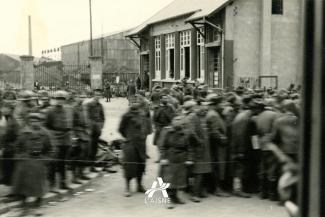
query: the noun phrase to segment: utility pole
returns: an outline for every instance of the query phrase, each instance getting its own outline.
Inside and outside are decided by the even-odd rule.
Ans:
[[[29,56],[32,56],[32,37],[31,22],[31,17],[29,14],[28,19],[28,29],[29,33],[28,31],[29,35],[28,40],[29,52],[29,54],[28,52]]]
[[[92,11],[91,4],[91,0],[89,0],[89,5],[90,21],[90,41],[89,46],[90,44],[89,49],[89,55],[92,56],[93,56],[93,51],[92,36]]]

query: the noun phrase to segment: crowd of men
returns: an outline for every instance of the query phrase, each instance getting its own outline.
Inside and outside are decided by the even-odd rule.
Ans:
[[[125,139],[122,146],[125,183],[125,197],[131,196],[130,181],[136,177],[138,192],[145,192],[142,182],[148,156],[146,144],[148,135],[154,133],[153,145],[157,147],[159,158],[155,160],[159,165],[159,177],[172,185],[167,189],[171,202],[167,208],[174,208],[175,204],[185,203],[179,196],[179,191],[187,192],[193,202],[198,202],[210,195],[225,197],[232,195],[247,198],[256,193],[260,194],[261,198],[279,201],[279,192],[283,199],[295,202],[295,182],[290,182],[297,173],[296,167],[299,142],[299,121],[300,99],[299,91],[292,86],[286,90],[236,88],[233,92],[213,91],[205,85],[181,83],[176,83],[167,89],[155,84],[150,94],[136,87],[135,82],[130,82],[128,89],[129,110],[122,116],[118,130]],[[103,94],[101,90],[93,90],[90,101],[88,94],[57,91],[51,94],[45,91],[21,91],[17,94],[13,91],[2,92],[0,126],[1,184],[12,186],[12,192],[7,198],[24,200],[28,197],[38,197],[35,205],[39,207],[42,198],[46,192],[69,188],[67,184],[67,167],[71,168],[74,183],[81,183],[81,179],[89,179],[85,173],[89,169],[94,172],[99,140],[105,121],[103,106],[99,101]],[[288,191],[278,191],[278,183],[292,183],[284,186]],[[104,94],[109,95],[109,83],[104,88]],[[289,171],[290,175],[282,179],[280,175]]]
[[[177,191],[186,191],[193,202],[199,202],[210,194],[220,197],[235,195],[239,197],[248,198],[253,194],[259,193],[261,198],[279,202],[279,192],[283,200],[296,201],[294,180],[297,172],[296,165],[298,160],[299,134],[300,88],[296,89],[292,85],[287,89],[278,90],[270,88],[252,90],[248,88],[238,87],[232,92],[214,91],[203,85],[178,83],[168,88],[164,88],[159,85],[153,87],[150,96],[146,96],[144,91],[139,91],[130,101],[130,109],[122,118],[119,129],[126,142],[123,147],[124,155],[124,174],[126,182],[125,197],[131,196],[130,185],[130,179],[137,178],[137,192],[145,192],[141,182],[145,169],[145,162],[149,157],[146,151],[146,140],[148,135],[155,131],[153,143],[157,148],[160,158],[155,162],[160,164],[158,176],[171,185],[167,191],[172,203],[167,208],[174,208],[175,204],[184,204]],[[290,185],[284,184],[285,191],[278,191],[278,183],[291,183]],[[281,175],[287,172],[291,175],[283,177],[281,181]]]
[[[91,100],[84,101],[90,96],[82,93],[77,94],[72,92],[61,91],[57,91],[50,94],[45,91],[30,91],[26,90],[18,92],[8,90],[1,93],[1,103],[0,134],[0,151],[1,161],[0,178],[1,176],[0,184],[11,186],[12,190],[11,194],[7,196],[9,201],[16,200],[22,200],[26,203],[26,198],[31,197],[38,198],[35,202],[36,207],[40,206],[42,197],[49,191],[58,192],[59,189],[69,189],[67,181],[67,168],[69,167],[72,171],[72,183],[81,184],[83,180],[88,180],[89,178],[86,173],[90,171],[96,171],[96,165],[95,160],[98,149],[98,144],[105,120],[103,107],[99,100],[102,96],[102,92],[98,90],[93,91]],[[29,212],[30,208],[25,211]]]

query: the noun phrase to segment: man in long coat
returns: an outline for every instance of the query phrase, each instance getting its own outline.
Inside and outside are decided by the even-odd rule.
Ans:
[[[84,98],[86,98],[86,95],[81,94],[76,97],[76,104],[73,108],[73,126],[72,133],[73,131],[72,140],[72,149],[71,154],[74,160],[77,160],[72,163],[73,178],[73,182],[80,185],[80,181],[77,179],[87,179],[84,174],[84,169],[87,164],[83,163],[89,160],[90,153],[91,149],[90,142],[90,124],[87,111],[86,105],[83,104]]]
[[[28,197],[37,197],[36,203],[37,207],[41,205],[41,198],[46,194],[47,190],[47,176],[46,172],[47,168],[46,165],[49,159],[52,155],[52,146],[50,136],[47,130],[43,128],[41,120],[42,116],[38,113],[30,113],[28,116],[27,125],[21,130],[20,135],[16,144],[16,150],[15,157],[21,159],[17,161],[14,175],[13,184],[13,192],[15,195],[19,195],[23,196],[24,203]]]
[[[55,175],[57,171],[61,177],[60,184],[60,189],[69,189],[66,182],[66,161],[68,157],[69,151],[71,147],[71,140],[72,118],[72,110],[66,105],[67,101],[66,100],[68,96],[67,92],[63,91],[58,91],[54,96],[55,104],[49,111],[46,116],[45,125],[50,131],[54,148],[55,148],[55,158],[59,160],[53,161],[50,166],[49,176],[51,189],[54,191],[55,185]]]
[[[215,94],[211,94],[207,96],[208,103],[209,101],[210,106],[209,110],[207,114],[207,123],[211,153],[213,171],[213,177],[215,180],[215,195],[223,197],[230,196],[221,189],[225,186],[222,185],[225,184],[226,173],[227,143],[227,138],[226,125],[219,112],[221,109],[221,104],[224,98]]]
[[[1,131],[2,131],[0,147],[0,149],[3,148],[3,153],[2,157],[4,158],[1,165],[3,174],[2,178],[0,181],[1,184],[10,185],[12,184],[12,176],[14,169],[15,163],[13,159],[15,151],[15,147],[14,146],[17,140],[17,138],[19,134],[19,127],[18,123],[14,117],[13,116],[14,104],[9,102],[4,102],[1,109],[2,121]]]
[[[99,100],[101,96],[101,91],[99,90],[95,90],[93,99],[89,102],[87,104],[87,113],[90,123],[91,149],[90,156],[90,160],[93,161],[92,166],[92,171],[96,173],[95,166],[96,157],[98,150],[98,142],[102,132],[102,130],[104,126],[105,121],[105,117],[103,105],[99,102]]]
[[[122,148],[123,152],[123,159],[124,177],[126,182],[126,186],[124,196],[128,197],[131,196],[130,189],[130,182],[132,178],[137,178],[137,192],[146,192],[142,184],[142,177],[145,171],[146,151],[146,138],[149,133],[147,124],[149,124],[146,117],[141,110],[140,102],[136,101],[131,104],[130,110],[127,113],[123,115],[120,123],[119,130],[122,136],[126,139],[125,143]]]
[[[255,162],[254,155],[255,157],[255,151],[259,148],[257,143],[258,133],[256,123],[253,117],[261,112],[261,105],[259,101],[252,100],[249,104],[249,109],[244,110],[237,115],[234,120],[232,126],[231,144],[231,148],[232,160],[236,162],[233,173],[235,190],[234,188],[234,194],[240,197],[247,198],[251,196],[244,192],[246,186],[247,187],[248,182],[252,177],[252,173],[259,164],[259,162]],[[252,185],[254,183],[248,183]]]
[[[153,144],[157,146],[157,145],[160,135],[162,129],[170,124],[172,120],[175,116],[176,115],[175,110],[169,103],[168,105],[168,96],[164,95],[162,97],[161,95],[160,106],[155,109],[153,117],[153,121],[155,126],[155,133],[154,140]]]
[[[208,110],[207,106],[200,105],[196,112],[194,112],[188,115],[186,123],[186,128],[187,126],[190,139],[190,144],[193,148],[193,158],[194,164],[192,170],[193,175],[194,173],[194,182],[193,197],[191,198],[193,202],[200,202],[200,199],[197,197],[206,197],[206,190],[203,185],[205,177],[212,172],[211,160],[209,138],[207,124],[207,117],[206,117]]]
[[[298,159],[299,141],[299,112],[297,107],[292,100],[285,100],[282,102],[282,106],[284,113],[280,116],[274,121],[271,135],[269,141],[275,144],[275,148],[268,148],[273,151],[275,161],[273,163],[274,166],[271,169],[269,180],[271,183],[271,191],[270,200],[278,200],[277,188],[279,176],[281,175],[281,166],[285,161],[289,161],[297,163]],[[287,157],[283,159],[276,154],[272,149],[278,149],[277,153],[278,151]],[[267,149],[269,146],[267,144]]]
[[[186,180],[187,176],[187,165],[193,165],[193,151],[191,146],[190,146],[188,134],[185,128],[184,121],[184,117],[178,116],[174,118],[170,127],[165,127],[162,133],[163,137],[159,146],[161,147],[161,156],[162,160],[160,161],[162,173],[162,177],[164,181],[170,183],[171,185],[168,190],[168,194],[173,204],[183,204],[184,202],[179,198],[177,194],[178,190],[183,190],[186,188],[187,184]],[[171,206],[167,208],[174,208]]]

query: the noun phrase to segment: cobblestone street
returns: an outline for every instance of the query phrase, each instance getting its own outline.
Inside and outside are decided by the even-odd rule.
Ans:
[[[123,197],[123,192],[124,182],[121,168],[117,167],[118,173],[107,175],[95,181],[91,187],[95,191],[89,192],[84,192],[78,196],[74,196],[66,201],[57,203],[45,204],[41,210],[45,217],[100,217],[113,216],[117,217],[138,216],[149,216],[153,217],[170,216],[187,217],[191,216],[214,217],[286,217],[286,211],[275,203],[258,199],[257,197],[249,199],[243,199],[235,197],[225,198],[220,198],[213,196],[203,199],[201,203],[194,203],[190,201],[187,195],[182,195],[187,203],[184,205],[178,205],[174,210],[169,210],[162,206],[149,206],[144,203],[145,194],[135,193],[129,198]],[[102,102],[104,103],[107,120],[105,127],[103,138],[109,140],[120,137],[116,130],[121,116],[127,109],[127,101],[124,99],[113,99],[111,103]],[[153,136],[148,137],[148,146],[150,159],[148,161],[147,172],[144,179],[144,184],[146,188],[150,188],[157,175],[158,164],[153,163],[157,159],[156,148],[150,144]],[[3,215],[7,217],[15,215],[13,211]],[[132,190],[135,191],[135,183],[132,183]]]

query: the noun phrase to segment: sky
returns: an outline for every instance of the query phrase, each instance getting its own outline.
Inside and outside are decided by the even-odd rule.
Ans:
[[[0,53],[5,53],[23,55],[28,54],[28,15],[31,15],[32,27],[32,38],[33,56],[40,57],[42,50],[59,47],[66,44],[89,39],[89,0],[0,0],[0,26],[1,30],[0,39]],[[165,6],[174,0],[92,0],[93,28],[93,36],[100,36],[103,34],[129,29],[139,25]]]

